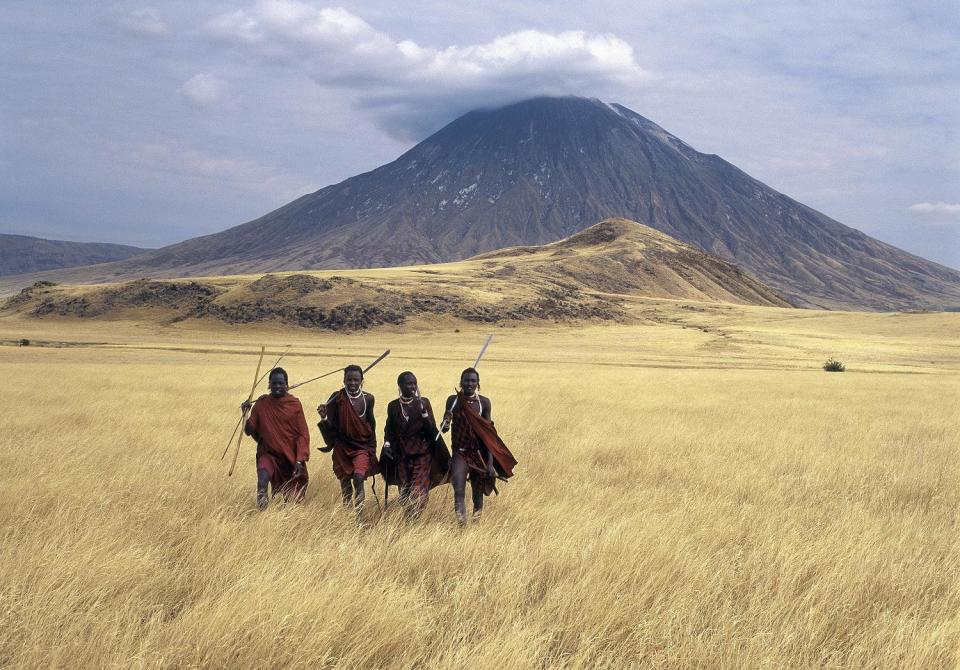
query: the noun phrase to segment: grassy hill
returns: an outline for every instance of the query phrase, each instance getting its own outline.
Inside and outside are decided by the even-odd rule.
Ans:
[[[605,221],[562,241],[538,247],[514,247],[455,263],[395,268],[163,280],[144,279],[120,284],[69,287],[40,281],[5,302],[3,312],[44,318],[67,317],[173,322],[200,319],[239,323],[270,322],[334,330],[353,330],[386,325],[428,326],[457,322],[494,323],[537,321],[629,321],[644,318],[635,301],[639,297],[788,307],[787,303],[767,287],[730,264],[646,226],[630,221],[616,219]]]

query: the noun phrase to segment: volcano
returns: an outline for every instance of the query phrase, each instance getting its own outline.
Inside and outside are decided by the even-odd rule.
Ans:
[[[496,109],[468,112],[412,148],[393,162],[302,197],[258,219],[227,230],[59,278],[104,281],[144,276],[169,277],[269,272],[288,270],[383,267],[458,260],[503,247],[546,244],[564,238],[601,220],[615,217],[640,221],[668,235],[738,265],[797,306],[866,310],[949,309],[960,306],[960,273],[874,239],[772,189],[716,155],[702,154],[654,123],[623,106],[588,98],[535,98]]]

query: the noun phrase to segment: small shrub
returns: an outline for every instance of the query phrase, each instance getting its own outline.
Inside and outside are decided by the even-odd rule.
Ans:
[[[30,344],[30,340],[25,338],[19,340],[19,346],[29,346]]]
[[[831,372],[841,372],[845,371],[845,366],[842,362],[835,359],[831,357],[822,365],[824,371]]]

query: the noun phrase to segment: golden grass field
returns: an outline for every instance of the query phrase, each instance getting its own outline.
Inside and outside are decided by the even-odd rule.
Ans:
[[[167,327],[135,323],[0,319],[3,415],[0,448],[0,505],[3,567],[0,576],[0,667],[459,668],[955,668],[960,658],[960,461],[960,314],[860,314],[722,306],[700,312],[680,303],[650,301],[662,324],[498,328],[480,373],[502,435],[519,460],[517,476],[488,501],[483,520],[460,531],[454,522],[450,487],[434,490],[424,519],[407,524],[393,505],[384,519],[372,504],[360,529],[340,506],[328,455],[314,451],[307,503],[255,512],[253,446],[246,440],[234,478],[219,459],[251,381],[260,343],[268,344],[267,361],[289,343],[291,383],[352,361],[367,362],[389,346],[393,354],[369,375],[366,388],[378,396],[380,422],[399,370],[414,369],[425,394],[440,402],[490,330],[392,331],[351,335],[193,323]],[[298,391],[309,413],[338,386],[332,377]],[[818,368],[829,355],[845,361],[848,372],[829,375]],[[30,347],[8,346],[22,336],[34,340]]]

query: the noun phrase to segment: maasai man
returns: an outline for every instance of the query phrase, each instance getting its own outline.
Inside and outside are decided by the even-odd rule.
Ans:
[[[460,382],[461,390],[455,395],[448,397],[442,428],[445,433],[453,423],[451,477],[454,489],[455,514],[461,525],[466,521],[465,489],[468,476],[471,484],[474,520],[479,518],[483,508],[484,496],[494,492],[496,478],[506,479],[512,476],[516,460],[498,435],[492,419],[492,407],[490,399],[479,394],[479,373],[473,368],[467,368],[462,372]]]
[[[257,443],[256,459],[257,475],[257,505],[261,510],[267,507],[269,499],[267,488],[269,483],[272,495],[280,493],[287,499],[303,501],[308,481],[306,462],[309,458],[309,432],[301,403],[297,398],[287,392],[288,380],[286,370],[276,367],[269,374],[269,394],[260,396],[255,403],[244,402],[241,406],[241,411],[251,411],[244,428],[245,433],[253,437]]]
[[[415,518],[419,517],[427,503],[429,489],[446,481],[450,459],[445,445],[436,439],[438,431],[430,401],[419,394],[417,378],[412,372],[406,371],[398,376],[399,397],[388,404],[381,464],[389,458],[396,464],[396,482],[399,486],[401,502],[407,504],[407,512]]]
[[[344,370],[343,388],[333,394],[326,403],[318,406],[317,410],[321,420],[318,425],[327,447],[324,451],[332,450],[333,471],[339,481],[344,505],[350,506],[352,496],[354,507],[358,513],[362,510],[365,498],[364,483],[366,477],[379,474],[379,467],[376,455],[376,448],[374,408],[375,400],[374,396],[362,390],[363,376],[362,368],[357,365],[348,365]]]

